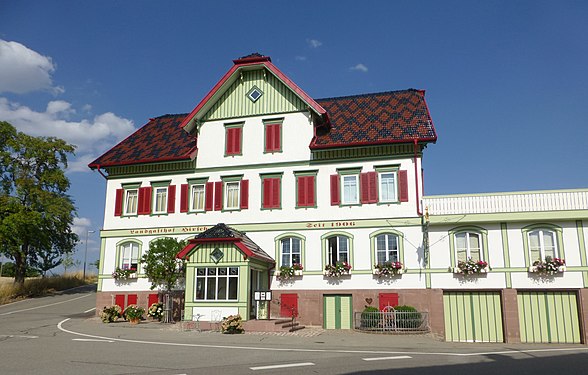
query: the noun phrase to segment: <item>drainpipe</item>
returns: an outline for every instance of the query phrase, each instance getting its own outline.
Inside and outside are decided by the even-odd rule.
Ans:
[[[418,145],[418,139],[414,137],[413,141],[414,147],[414,161],[413,159],[414,165],[415,181],[416,203],[417,216],[422,216],[422,211],[421,211],[419,194],[418,173],[417,163],[418,157],[417,153]]]

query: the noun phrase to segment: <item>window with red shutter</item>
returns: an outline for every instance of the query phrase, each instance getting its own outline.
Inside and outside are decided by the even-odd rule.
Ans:
[[[281,152],[281,131],[282,123],[266,123],[265,126],[265,152]]]
[[[122,214],[122,210],[124,189],[117,189],[116,192],[115,198],[115,202],[114,215],[117,216],[121,216]]]
[[[222,193],[223,185],[222,181],[217,181],[216,183],[215,181],[214,192],[214,211],[218,211],[222,210],[222,198],[223,200]]]
[[[188,195],[189,185],[187,184],[182,184],[180,187],[180,212],[185,213],[183,212],[188,212]]]
[[[214,186],[214,182],[207,182],[205,188],[205,197],[206,195],[205,202],[205,211],[212,211],[213,209]]]
[[[226,134],[226,138],[225,155],[229,156],[232,155],[241,155],[242,126],[236,126],[226,127],[225,130]]]
[[[280,198],[281,194],[280,188],[281,182],[281,177],[264,177],[263,180],[263,195],[262,208],[267,209],[273,209],[280,208],[281,206]]]
[[[139,193],[138,202],[139,200],[138,213],[140,215],[146,215],[151,213],[151,202],[152,188],[150,187],[143,187],[139,188]]]
[[[315,207],[315,175],[302,175],[297,177],[297,207]]]
[[[400,202],[408,202],[408,180],[407,171],[405,170],[400,170],[399,173],[399,198]]]
[[[240,184],[240,208],[243,209],[248,209],[248,205],[249,187],[249,181],[247,180],[242,180]]]
[[[168,188],[168,193],[167,212],[170,213],[174,213],[175,211],[175,200],[176,186],[171,184]]]

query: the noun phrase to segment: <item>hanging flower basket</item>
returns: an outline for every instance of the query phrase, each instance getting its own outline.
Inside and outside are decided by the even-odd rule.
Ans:
[[[481,274],[485,274],[489,271],[488,263],[481,260],[475,261],[470,258],[466,261],[459,261],[457,267],[453,268],[452,272],[456,274],[460,274],[465,276],[472,275]]]
[[[351,273],[351,268],[352,268],[350,264],[346,262],[338,262],[334,265],[330,264],[326,265],[325,270],[324,268],[323,275],[324,275],[328,277],[338,277],[336,278],[346,275],[350,275]]]
[[[402,262],[386,262],[382,264],[378,264],[374,265],[373,274],[380,277],[385,276],[392,276],[399,275],[405,272]]]
[[[544,261],[537,260],[533,264],[528,271],[532,273],[537,273],[543,275],[551,276],[556,274],[565,272],[566,270],[565,260],[560,258],[554,258],[547,256]]]

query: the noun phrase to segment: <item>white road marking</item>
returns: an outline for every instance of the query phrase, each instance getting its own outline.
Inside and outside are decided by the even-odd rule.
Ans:
[[[553,348],[522,350],[514,350],[490,352],[466,353],[444,352],[413,352],[391,351],[344,350],[324,349],[285,348],[240,346],[234,345],[220,345],[200,344],[160,342],[137,340],[115,338],[81,333],[65,329],[62,325],[71,318],[67,318],[57,324],[57,328],[63,332],[78,336],[123,342],[138,344],[161,345],[166,346],[189,347],[211,348],[220,349],[235,349],[264,351],[283,352],[303,352],[326,353],[368,354],[408,355],[432,355],[461,357],[478,356],[483,356],[495,354],[516,354],[527,353],[550,352],[584,352],[588,351],[588,347]]]
[[[85,311],[84,312],[84,313],[88,313],[95,310],[97,308],[94,307]]]
[[[74,339],[71,340],[75,341],[92,342],[105,342],[111,343],[115,342],[111,340],[95,339],[81,339],[78,338]]]
[[[39,336],[23,335],[0,335],[0,337],[18,338],[22,338],[33,339],[39,338]]]
[[[309,362],[305,362],[303,363],[294,363],[290,364],[274,365],[263,366],[255,367],[250,367],[250,369],[255,371],[258,370],[265,370],[272,369],[287,368],[303,366],[312,366],[316,364]]]
[[[365,358],[361,358],[365,361],[374,361],[383,360],[402,359],[409,359],[413,357],[407,356],[392,356],[390,357],[379,357]]]
[[[49,304],[30,308],[12,311],[4,313],[0,313],[0,316],[9,315],[26,311],[34,310],[52,306],[66,303],[90,296],[90,294],[88,294],[82,296],[63,301]]]

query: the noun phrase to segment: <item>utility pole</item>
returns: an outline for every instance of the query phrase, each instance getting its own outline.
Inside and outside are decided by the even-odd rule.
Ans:
[[[86,278],[86,268],[87,258],[88,242],[88,238],[90,233],[95,233],[95,231],[93,230],[88,230],[86,233],[85,251],[84,255],[83,274],[83,280],[87,279]]]

